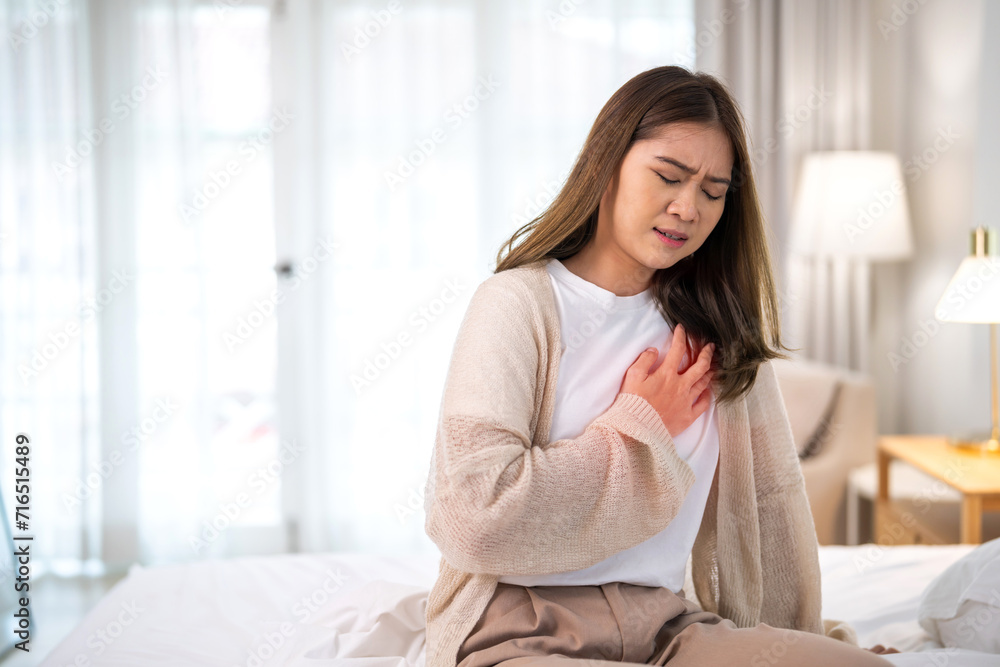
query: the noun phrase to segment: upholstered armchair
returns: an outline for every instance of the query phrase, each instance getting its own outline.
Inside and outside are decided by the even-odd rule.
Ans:
[[[776,359],[773,363],[800,458],[808,496],[820,544],[846,544],[846,495],[848,475],[852,469],[876,461],[877,419],[874,382],[868,374],[805,359],[788,360]]]

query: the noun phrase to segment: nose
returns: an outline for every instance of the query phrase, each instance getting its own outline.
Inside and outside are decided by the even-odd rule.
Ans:
[[[668,204],[667,213],[677,214],[682,220],[689,221],[695,220],[696,212],[695,200],[696,196],[696,185],[692,183],[688,183],[686,187],[682,188],[674,199]]]

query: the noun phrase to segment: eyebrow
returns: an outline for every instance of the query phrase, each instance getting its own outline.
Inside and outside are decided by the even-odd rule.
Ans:
[[[671,164],[690,174],[696,174],[698,171],[672,158],[663,156],[655,156],[655,159],[659,160],[659,161]],[[731,183],[730,179],[713,176],[709,176],[706,178],[710,181],[727,185],[727,187]]]

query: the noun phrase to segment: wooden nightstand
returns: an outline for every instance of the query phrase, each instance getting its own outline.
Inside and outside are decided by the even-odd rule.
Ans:
[[[875,541],[879,544],[945,544],[947,540],[920,519],[935,501],[933,493],[914,504],[914,509],[903,509],[889,498],[889,467],[891,459],[899,459],[923,471],[961,494],[960,540],[964,543],[982,543],[982,511],[1000,511],[1000,456],[996,455],[949,447],[945,436],[933,436],[888,435],[879,437],[878,454],[878,495],[875,508]],[[941,496],[946,490],[941,487]]]

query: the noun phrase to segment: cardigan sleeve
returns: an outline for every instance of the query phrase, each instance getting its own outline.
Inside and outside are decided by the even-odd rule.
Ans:
[[[549,350],[541,316],[528,290],[515,281],[501,280],[497,273],[477,287],[459,330],[447,375],[429,477],[425,488],[426,532],[450,564],[464,572],[488,574],[542,574],[583,569],[655,535],[675,517],[695,478],[692,469],[677,453],[671,436],[652,404],[636,394],[623,393],[577,437],[533,445],[543,392],[555,389],[543,387],[550,363],[558,364],[559,350]]]
[[[772,363],[768,361],[760,365],[754,388],[748,396],[748,413],[750,417],[751,439],[756,464],[754,472],[758,509],[761,518],[760,541],[764,598],[760,621],[774,626],[824,634],[824,627],[821,617],[821,577],[818,558],[818,544],[814,524],[790,424]]]

